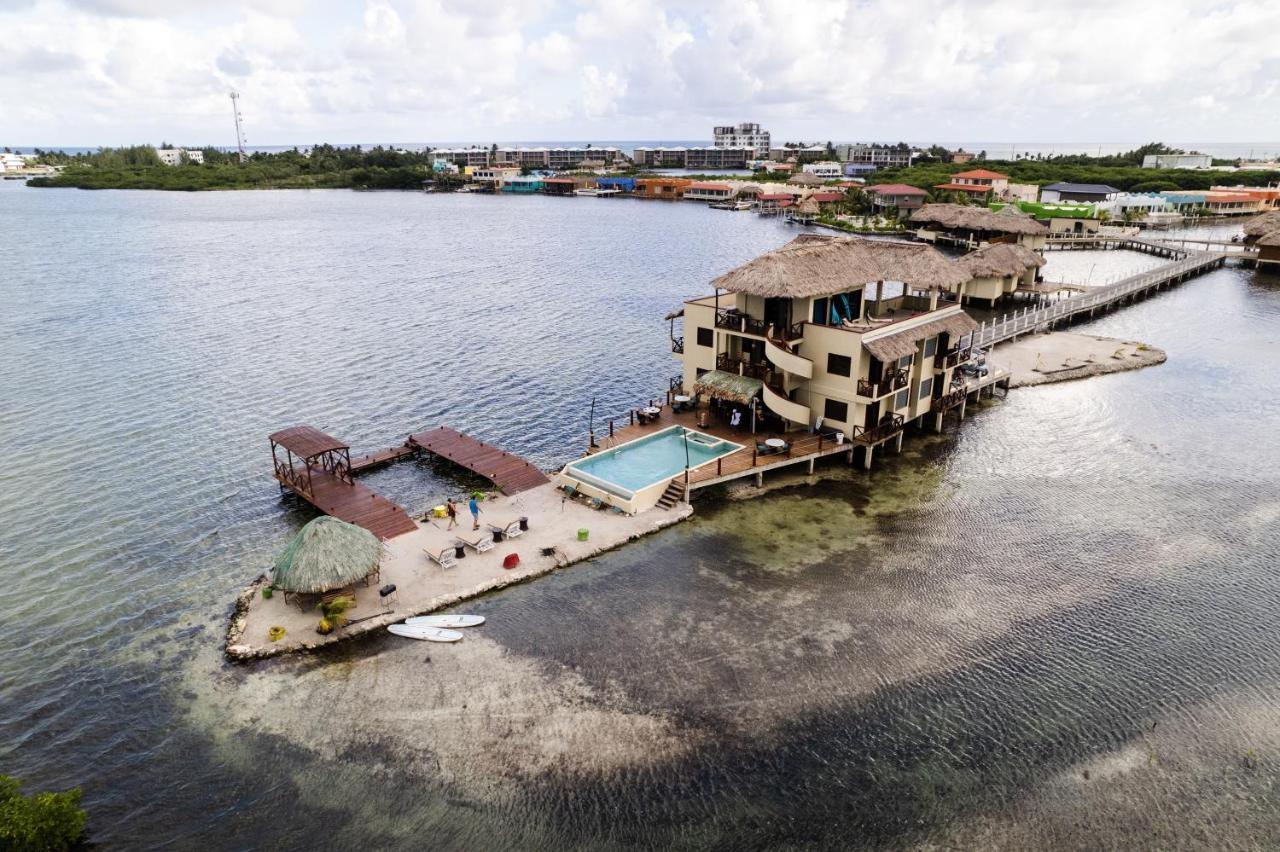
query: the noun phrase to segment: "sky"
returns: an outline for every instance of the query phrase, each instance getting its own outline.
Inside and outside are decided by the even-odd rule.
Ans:
[[[1280,1],[1076,0],[1065,4],[931,0],[592,0],[565,2],[537,0],[0,0],[0,145],[90,146],[147,143],[235,145],[230,91],[238,90],[249,145],[378,142],[709,140],[712,125],[756,121],[782,141],[1165,141],[1244,142],[1280,139]]]

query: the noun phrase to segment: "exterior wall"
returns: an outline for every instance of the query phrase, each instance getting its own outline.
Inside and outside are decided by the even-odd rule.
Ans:
[[[685,189],[683,196],[684,200],[707,201],[716,201],[729,199],[735,195],[735,190],[729,186],[710,186],[694,184]]]
[[[718,126],[713,128],[713,148],[746,148],[751,150],[755,156],[766,156],[770,150],[771,138],[770,132],[763,130],[758,123],[744,122],[734,126]]]
[[[691,148],[686,151],[685,168],[692,169],[743,169],[747,167],[747,163],[755,156],[754,148],[738,146],[730,147]]]
[[[644,197],[655,198],[678,199],[682,198],[686,188],[694,182],[688,179],[672,178],[642,178],[636,180],[635,193]]]
[[[837,157],[848,164],[868,165],[881,169],[908,167],[912,164],[914,155],[911,149],[892,146],[861,144],[835,145]]]
[[[824,179],[840,179],[843,175],[843,167],[841,163],[828,161],[807,164],[803,166],[803,171]]]
[[[157,154],[163,164],[171,166],[181,165],[184,153],[188,162],[198,164],[203,164],[203,151],[198,150],[180,149],[157,149]]]
[[[1099,232],[1101,223],[1099,219],[1064,217],[1052,217],[1045,221],[1051,233],[1086,234],[1095,234]]]
[[[1208,155],[1194,154],[1161,154],[1157,155],[1145,155],[1142,165],[1143,168],[1181,169],[1207,169],[1212,167],[1212,157]]]
[[[1040,189],[1038,185],[1034,184],[1023,184],[1009,183],[1006,189],[1002,194],[1002,198],[1011,201],[1019,201],[1036,202],[1040,195]]]

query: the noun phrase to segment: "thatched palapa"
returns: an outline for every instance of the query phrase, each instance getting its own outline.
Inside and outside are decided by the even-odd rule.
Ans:
[[[1255,245],[1265,247],[1273,247],[1280,246],[1280,226],[1277,229],[1266,234],[1255,241]]]
[[[959,259],[957,263],[966,268],[973,278],[1003,277],[1012,275],[1020,276],[1028,269],[1042,267],[1046,261],[1040,254],[1024,246],[1018,244],[998,243],[981,248]]]
[[[693,392],[715,398],[746,405],[759,393],[762,386],[762,380],[718,370],[712,370],[697,378]]]
[[[946,316],[921,325],[894,331],[890,331],[872,339],[863,338],[863,347],[880,361],[888,363],[916,353],[918,342],[943,333],[948,334],[952,341],[978,328],[978,324],[963,311],[958,310]]]
[[[762,255],[714,280],[714,286],[731,291],[767,297],[799,298],[831,295],[880,281],[900,282],[915,290],[952,289],[973,278],[965,268],[946,259],[932,247],[923,244],[813,235],[802,235],[786,245]]]
[[[820,215],[820,204],[814,196],[811,194],[804,197],[795,207],[795,214],[803,216],[816,216]]]
[[[1009,214],[996,213],[985,207],[935,203],[925,205],[911,214],[912,224],[936,225],[947,230],[960,230],[1012,234],[1048,234],[1048,227],[1024,215],[1019,211]]]
[[[282,591],[300,593],[321,593],[345,587],[364,579],[378,566],[381,555],[381,543],[370,531],[329,516],[321,516],[310,521],[292,540],[273,568],[273,586]]]
[[[823,184],[822,179],[811,173],[805,172],[794,175],[788,179],[787,183],[793,185],[815,186]]]
[[[1256,240],[1275,231],[1280,231],[1280,210],[1274,210],[1253,218],[1244,225],[1244,234],[1250,240]]]

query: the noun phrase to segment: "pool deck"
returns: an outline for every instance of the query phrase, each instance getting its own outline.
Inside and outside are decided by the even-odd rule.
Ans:
[[[504,525],[527,516],[529,529],[518,538],[496,543],[491,551],[480,554],[469,549],[455,567],[444,569],[430,559],[424,549],[442,550],[458,535],[470,536],[470,517],[462,512],[464,523],[447,532],[444,520],[414,521],[417,529],[386,541],[378,582],[356,587],[356,606],[348,615],[355,622],[324,637],[315,632],[319,611],[287,604],[281,592],[266,600],[260,594],[269,581],[263,575],[240,594],[227,632],[225,653],[234,660],[262,659],[291,652],[317,649],[384,631],[386,626],[412,616],[436,611],[484,594],[552,572],[684,520],[693,512],[689,503],[681,503],[669,510],[655,509],[632,516],[598,510],[566,497],[549,483],[509,496],[495,496],[482,502],[481,521]],[[385,606],[377,590],[386,583],[398,586],[393,604]],[[514,569],[503,569],[504,556],[517,553],[521,563]],[[285,627],[285,637],[274,643],[267,632],[273,626]],[[577,531],[589,530],[589,541],[577,541]],[[543,548],[555,548],[554,555],[542,556]]]

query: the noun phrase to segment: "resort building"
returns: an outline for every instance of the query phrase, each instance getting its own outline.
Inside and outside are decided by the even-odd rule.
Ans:
[[[1167,169],[1212,169],[1212,156],[1196,153],[1189,154],[1153,154],[1145,155],[1142,164],[1142,168]]]
[[[977,326],[955,302],[940,303],[939,292],[955,290],[971,279],[968,271],[928,246],[910,243],[805,235],[713,280],[717,294],[685,302],[682,339],[674,347],[681,362],[683,388],[710,403],[714,414],[728,419],[733,408],[745,413],[745,422],[780,431],[821,428],[869,449],[899,437],[905,425],[953,403],[952,382],[956,367],[968,359],[960,340]]]
[[[905,218],[912,212],[921,208],[927,198],[927,193],[923,190],[912,186],[901,184],[876,184],[864,188],[875,210],[880,213],[894,207]]]
[[[1040,200],[1046,203],[1054,203],[1062,201],[1078,201],[1090,203],[1094,203],[1110,201],[1120,194],[1121,190],[1107,185],[1063,182],[1059,182],[1045,186],[1041,189]]]
[[[801,143],[786,143],[781,147],[769,149],[768,155],[771,160],[781,162],[792,160],[800,164],[827,159],[832,155],[825,145],[815,145],[807,146]]]
[[[682,147],[638,147],[633,150],[632,158],[635,165],[642,168],[686,168],[688,148]]]
[[[0,153],[0,172],[21,170],[26,168],[27,164],[25,158],[20,155],[11,153]]]
[[[949,204],[927,204],[912,214],[911,223],[918,228],[916,238],[929,242],[946,242],[970,248],[978,248],[995,243],[1016,243],[1032,250],[1043,249],[1047,241],[1048,227],[1010,205],[996,212],[985,207]]]
[[[677,178],[638,178],[635,182],[635,195],[643,197],[676,200],[681,199],[687,187],[693,183],[691,179]]]
[[[743,122],[735,126],[718,126],[713,128],[713,147],[728,149],[749,149],[754,157],[766,156],[770,151],[771,137],[770,131],[764,131],[758,123]]]
[[[962,148],[950,153],[947,158],[949,162],[957,164],[966,164],[974,160],[975,154],[966,151]]]
[[[1168,191],[1160,193],[1179,212],[1196,212],[1220,216],[1252,215],[1261,212],[1265,209],[1263,199],[1243,193],[1232,191],[1205,190],[1207,191]]]
[[[176,166],[184,162],[198,164],[203,164],[203,151],[196,149],[162,148],[155,151],[163,165]]]
[[[835,145],[836,158],[847,164],[867,166],[872,170],[879,169],[904,168],[913,165],[914,153],[910,146],[875,143],[858,143]]]
[[[1049,234],[1074,234],[1079,235],[1096,234],[1100,231],[1101,222],[1097,205],[1089,204],[1049,203],[1043,202],[1014,202],[1012,206],[1047,226]],[[1004,204],[994,203],[988,206],[998,212],[1004,208]]]
[[[500,189],[505,182],[511,178],[520,176],[521,168],[514,166],[487,166],[473,168],[471,174],[472,179],[478,183],[491,185],[496,189]]]
[[[685,187],[682,199],[687,200],[708,202],[723,201],[732,198],[737,194],[737,190],[729,184],[723,183],[694,182]]]
[[[481,167],[498,164],[522,167],[561,170],[591,165],[610,166],[620,160],[621,152],[618,148],[573,147],[505,148],[473,146],[466,148],[442,148],[431,151],[434,159],[450,162],[462,168]]]
[[[538,176],[521,176],[517,175],[504,180],[499,189],[504,192],[523,193],[529,193],[542,192],[545,187],[545,178]]]
[[[1040,198],[1040,187],[1035,184],[1019,184],[1010,182],[1004,191],[1000,195],[1001,200],[1010,201],[1014,201],[1037,202]]]
[[[1018,244],[994,243],[967,254],[957,261],[973,278],[952,290],[961,305],[978,302],[990,308],[1005,300],[1020,287],[1032,287],[1035,283],[1038,269],[1046,264],[1044,258],[1037,252]]]
[[[988,196],[999,197],[1008,189],[1009,177],[1001,173],[983,169],[954,173],[948,183],[938,184],[933,187],[943,191],[964,193],[975,199],[981,199]]]
[[[1248,196],[1260,202],[1261,207],[1268,210],[1280,208],[1280,187],[1265,187],[1267,188],[1236,186],[1215,186],[1210,189],[1216,192],[1231,192]]]
[[[830,161],[820,161],[803,165],[803,172],[811,174],[824,180],[838,180],[844,176],[843,166],[840,162]]]
[[[470,167],[485,166],[489,165],[491,161],[491,149],[474,146],[467,148],[447,148],[435,149],[431,152],[433,160],[437,162],[448,162],[462,169]],[[505,158],[502,162],[514,162]]]
[[[636,166],[650,168],[713,169],[745,169],[756,154],[753,149],[743,147],[731,148],[707,147],[662,147],[654,148],[641,146],[633,150],[633,160]]]

